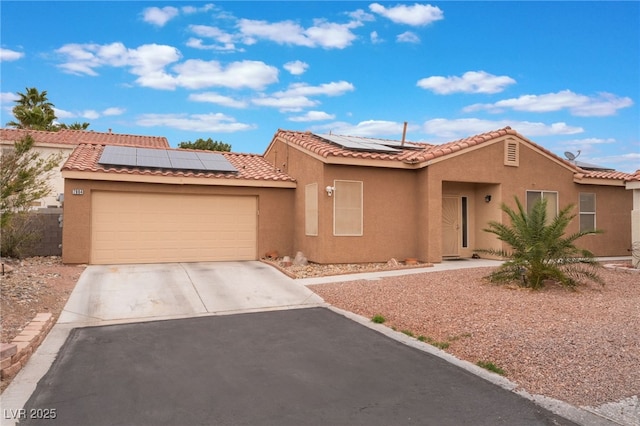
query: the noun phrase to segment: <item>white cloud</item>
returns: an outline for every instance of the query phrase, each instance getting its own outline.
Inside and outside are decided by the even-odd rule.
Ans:
[[[619,171],[633,174],[636,170],[640,170],[640,152],[633,152],[629,153],[615,155],[595,157],[589,158],[589,162],[601,165],[605,165]]]
[[[283,67],[293,75],[300,75],[306,72],[310,65],[302,61],[297,60],[295,61],[287,62]]]
[[[127,48],[121,42],[106,45],[88,44],[68,44],[55,51],[64,57],[64,62],[58,66],[67,72],[75,74],[98,75],[96,69],[106,66],[128,68],[132,74],[138,76],[136,81],[140,86],[173,91],[177,86],[192,89],[216,86],[235,88],[249,87],[255,89],[262,89],[268,85],[278,81],[278,69],[259,61],[246,61],[232,62],[224,66],[219,61],[205,61],[197,59],[188,60],[173,67],[172,72],[167,71],[166,67],[180,60],[181,56],[179,50],[171,46],[154,44],[144,45],[134,49]]]
[[[320,95],[333,96],[340,96],[347,92],[356,90],[352,83],[344,81],[339,81],[337,82],[333,82],[321,84],[317,86],[311,86],[305,83],[296,83],[292,84],[284,91],[274,93],[274,96],[278,97],[291,96],[316,96]]]
[[[57,108],[54,107],[54,111],[58,119],[82,118],[86,119],[93,120],[97,119],[103,116],[115,116],[124,114],[125,109],[117,107],[111,107],[105,109],[101,112],[91,109],[80,111],[73,112]]]
[[[350,45],[356,37],[350,30],[363,24],[355,21],[345,24],[332,23],[321,20],[317,20],[314,25],[306,29],[297,23],[289,20],[272,23],[262,20],[239,19],[238,25],[244,44],[254,44],[259,38],[275,42],[279,44],[313,47],[317,47],[342,49]]]
[[[375,21],[375,16],[361,9],[358,9],[352,12],[345,13],[355,21],[360,22],[366,22]]]
[[[194,38],[189,38],[186,44],[189,47],[201,50],[214,50],[224,52],[231,52],[235,51],[242,52],[245,50],[237,48],[235,44],[231,43],[227,43],[222,45],[210,44],[204,44],[202,39]]]
[[[461,138],[465,138],[473,135],[495,130],[509,126],[523,135],[527,137],[576,134],[584,132],[584,128],[578,127],[570,126],[563,122],[548,124],[539,122],[519,121],[501,120],[495,121],[472,118],[466,119],[456,119],[452,120],[448,119],[439,118],[430,120],[424,123],[423,128],[423,132],[448,140],[453,140]]]
[[[144,9],[143,14],[143,20],[148,23],[160,27],[164,26],[167,22],[175,17],[179,15],[179,10],[174,7],[169,6],[161,8],[155,7],[151,7]]]
[[[54,107],[54,112],[57,118],[60,119],[73,118],[77,117],[77,114],[69,111],[64,110],[57,108]]]
[[[286,90],[276,92],[269,96],[263,96],[252,99],[252,103],[257,105],[277,108],[284,112],[293,112],[300,111],[304,108],[312,107],[318,105],[319,101],[308,99],[312,96],[339,96],[349,91],[356,90],[352,84],[345,81],[327,83],[316,86],[311,86],[305,83],[295,83],[290,85]]]
[[[300,116],[290,117],[288,121],[299,122],[322,121],[326,120],[330,120],[335,118],[335,114],[329,114],[325,112],[321,111],[309,111],[305,114]]]
[[[235,99],[230,97],[224,96],[214,92],[204,92],[202,93],[194,94],[190,94],[188,98],[189,100],[197,102],[205,102],[212,103],[228,107],[237,108],[244,108],[247,106],[247,102]]]
[[[370,41],[374,44],[382,43],[384,40],[380,38],[377,32],[376,31],[372,31],[370,34]]]
[[[233,118],[220,113],[211,113],[209,114],[143,114],[136,119],[136,124],[145,127],[156,127],[160,126],[189,131],[214,132],[227,133],[250,130],[256,126],[238,122]]]
[[[213,9],[214,8],[214,4],[205,4],[204,6],[200,7],[189,6],[185,6],[181,7],[181,12],[185,14],[192,14],[196,13],[207,12]]]
[[[63,63],[58,66],[68,73],[94,76],[99,75],[95,69],[106,66],[117,67],[129,67],[132,74],[139,76],[138,82],[144,86],[160,88],[174,88],[166,82],[168,76],[164,70],[167,65],[178,61],[181,56],[179,51],[172,46],[154,44],[144,45],[134,49],[127,48],[119,42],[104,45],[92,44],[67,44],[55,51],[63,57]]]
[[[190,25],[189,30],[198,36],[212,39],[219,44],[205,45],[201,39],[195,38],[190,38],[187,43],[188,46],[199,49],[207,49],[225,51],[242,50],[236,48],[235,42],[237,37],[217,27],[202,25]]]
[[[517,98],[513,98],[499,101],[491,104],[475,104],[464,108],[464,112],[471,112],[481,110],[486,110],[492,112],[501,112],[505,109],[512,109],[517,111],[536,112],[551,112],[566,109],[574,116],[608,116],[616,114],[617,110],[633,105],[632,99],[628,97],[621,97],[608,93],[600,93],[594,96],[588,96],[575,93],[569,90],[565,90],[559,92],[540,95],[524,95]]]
[[[14,61],[23,58],[25,53],[3,48],[0,48],[0,62],[5,62]]]
[[[242,88],[246,87],[254,89],[262,89],[268,85],[278,81],[278,69],[263,62],[259,61],[252,61],[248,60],[229,63],[225,68],[217,61],[206,61],[195,59],[177,65],[173,68],[178,74],[175,78],[176,84],[182,87],[193,89],[197,89],[208,87],[219,86],[233,88]]]
[[[371,11],[387,18],[396,23],[404,24],[414,26],[423,26],[439,20],[444,19],[444,13],[437,7],[426,4],[422,5],[417,3],[413,5],[399,5],[389,8],[377,3],[373,3],[368,7]]]
[[[284,112],[291,112],[300,111],[304,108],[312,107],[318,105],[319,101],[312,100],[304,96],[264,96],[252,99],[251,102],[256,105],[277,108]]]
[[[87,110],[83,111],[78,115],[82,118],[95,120],[101,116],[97,111],[93,110]]]
[[[397,42],[406,43],[420,43],[420,38],[414,33],[410,31],[406,31],[406,32],[400,34],[396,36],[396,40]]]
[[[565,141],[564,140],[563,145],[567,145],[576,147],[580,147],[607,144],[615,143],[617,141],[613,138],[608,138],[604,139],[600,138],[584,138],[582,139],[576,139]]]
[[[402,136],[404,123],[380,120],[366,120],[354,125],[350,123],[342,122],[335,122],[316,126],[314,130],[325,131],[330,131],[335,134],[344,135],[362,136],[367,137],[388,137],[400,140]],[[407,131],[414,131],[419,129],[416,125],[408,125]]]
[[[116,116],[124,114],[127,111],[123,108],[115,107],[111,107],[102,111],[102,115],[107,116]]]
[[[463,93],[484,93],[491,94],[501,92],[508,86],[517,82],[509,76],[498,76],[482,71],[470,71],[465,73],[461,76],[450,76],[446,77],[440,76],[433,76],[421,79],[417,82],[417,86],[432,91],[437,94],[448,94],[460,92]]]
[[[16,93],[10,92],[1,92],[0,95],[0,103],[4,105],[5,104],[9,103],[13,104],[13,102],[19,99],[19,97]]]

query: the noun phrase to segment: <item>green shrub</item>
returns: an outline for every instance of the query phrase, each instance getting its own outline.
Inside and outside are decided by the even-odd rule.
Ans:
[[[566,228],[576,215],[571,213],[573,205],[566,206],[552,221],[547,219],[546,199],[540,199],[528,214],[516,196],[517,212],[504,204],[500,207],[510,218],[511,224],[507,225],[494,221],[489,222],[488,227],[484,231],[497,235],[498,239],[511,246],[512,251],[490,249],[476,251],[504,258],[508,260],[489,275],[491,282],[517,282],[522,286],[534,289],[542,288],[545,280],[553,280],[568,288],[574,288],[585,278],[604,285],[604,281],[597,275],[597,270],[600,266],[590,251],[577,248],[574,243],[579,238],[583,236],[603,232],[598,230],[586,232],[582,231],[565,236]]]

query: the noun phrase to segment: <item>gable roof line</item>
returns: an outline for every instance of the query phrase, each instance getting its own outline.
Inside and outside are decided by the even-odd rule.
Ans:
[[[131,146],[151,148],[171,148],[166,137],[160,136],[151,136],[100,132],[81,130],[62,129],[58,131],[48,131],[5,128],[0,128],[0,141],[12,143],[19,140],[28,134],[31,136],[38,145],[42,144],[69,147],[74,147],[80,144],[107,145]]]

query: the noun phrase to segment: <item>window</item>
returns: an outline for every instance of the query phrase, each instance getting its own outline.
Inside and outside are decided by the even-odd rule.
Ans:
[[[305,185],[305,234],[309,236],[318,236],[318,184],[316,183]]]
[[[579,205],[580,231],[583,232],[595,231],[596,227],[596,198],[595,193],[579,193]]]
[[[504,159],[504,164],[508,166],[519,166],[519,145],[517,141],[511,140],[505,140],[505,146],[504,150],[505,154]]]
[[[334,236],[363,236],[363,182],[359,181],[344,181],[336,180],[334,183],[335,191],[333,195],[334,199]]]
[[[547,199],[547,220],[550,221],[556,217],[558,213],[558,193],[549,191],[526,191],[526,207],[527,213],[531,213],[533,207],[538,200],[543,199]]]

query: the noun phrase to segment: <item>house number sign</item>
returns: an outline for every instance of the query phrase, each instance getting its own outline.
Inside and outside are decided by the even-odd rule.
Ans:
[[[84,194],[84,190],[82,189],[72,189],[72,195],[82,195]]]

